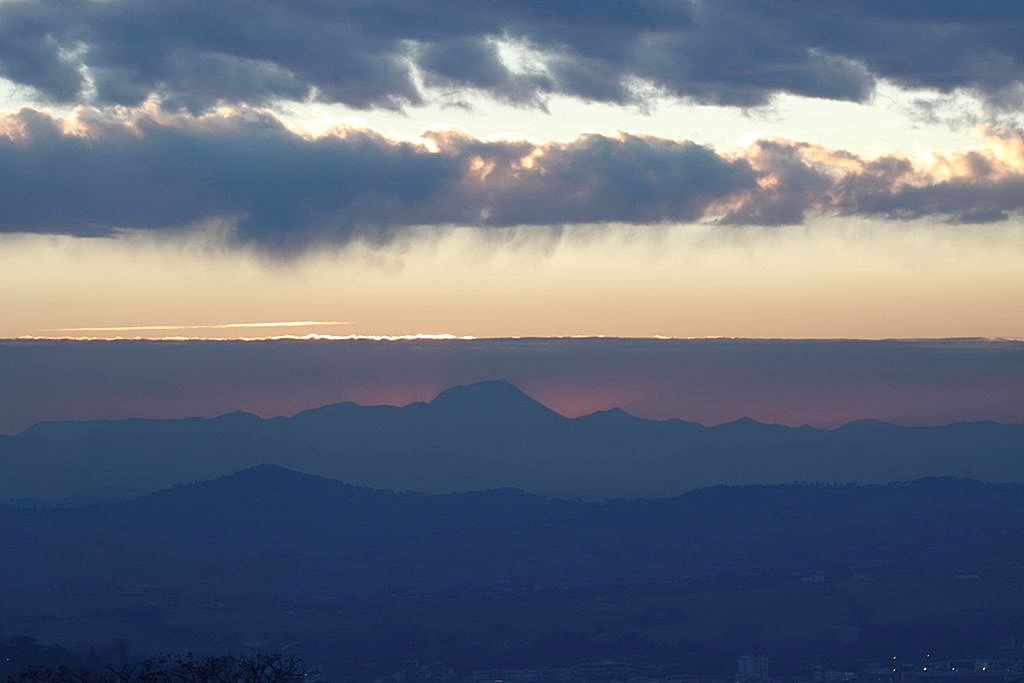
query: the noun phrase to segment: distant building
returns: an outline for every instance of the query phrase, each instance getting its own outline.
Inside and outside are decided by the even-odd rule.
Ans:
[[[738,659],[735,683],[769,683],[769,669],[767,656],[761,655],[743,655]]]
[[[844,683],[855,680],[858,675],[854,672],[833,670],[818,668],[812,672],[812,679],[813,683]]]
[[[973,658],[957,658],[951,659],[929,660],[901,672],[900,683],[1007,683],[1019,681],[1024,677],[1024,662],[1013,659]]]

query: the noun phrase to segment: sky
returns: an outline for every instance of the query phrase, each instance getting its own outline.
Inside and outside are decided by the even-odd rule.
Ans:
[[[1024,8],[1016,1],[635,0],[478,3],[458,0],[327,1],[0,0],[0,339],[348,340],[625,339],[1024,339]],[[866,408],[825,416],[794,407],[783,422],[876,417]],[[1008,401],[988,411],[963,408],[963,417],[1003,417],[1020,395],[997,394]],[[956,412],[942,409],[907,419],[950,419]],[[733,416],[733,408],[700,413],[707,422]],[[398,397],[426,398],[439,380]],[[297,398],[264,411],[304,407]]]
[[[1024,337],[1024,142],[1020,109],[1024,94],[1019,3],[707,1],[440,3],[429,10],[412,1],[283,3],[3,0],[0,17],[0,337],[17,337],[516,336],[566,336],[816,338]]]

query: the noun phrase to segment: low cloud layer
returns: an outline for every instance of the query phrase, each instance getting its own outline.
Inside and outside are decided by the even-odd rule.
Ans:
[[[1024,208],[1024,138],[1015,130],[998,131],[984,150],[936,158],[924,165],[896,155],[867,159],[844,151],[784,140],[759,140],[738,154],[726,154],[692,142],[633,135],[586,135],[569,142],[485,141],[454,132],[432,132],[418,142],[396,141],[363,129],[341,129],[317,138],[295,134],[270,114],[246,110],[195,117],[140,110],[118,115],[85,109],[72,119],[62,119],[28,108],[18,114],[0,118],[0,231],[108,235],[124,230],[170,231],[216,220],[231,226],[236,240],[272,250],[301,249],[317,243],[343,243],[356,238],[387,242],[399,228],[423,225],[461,225],[483,227],[609,223],[654,224],[702,221],[729,224],[778,225],[799,223],[812,214],[981,222],[1000,220]]]
[[[360,108],[398,108],[423,102],[425,87],[482,92],[501,100],[537,105],[554,93],[595,101],[640,104],[653,92],[703,102],[742,106],[760,105],[778,93],[857,101],[868,99],[880,78],[905,87],[976,91],[991,102],[1018,101],[1024,70],[1024,43],[1019,39],[1024,7],[1014,0],[995,0],[981,3],[922,0],[894,3],[865,0],[836,3],[811,0],[638,0],[634,2],[562,0],[541,3],[525,0],[486,3],[469,0],[398,0],[283,3],[275,0],[162,1],[158,0],[8,0],[0,4],[0,75],[34,90],[40,97],[57,102],[136,105],[155,95],[171,108],[204,109],[219,103],[262,104],[279,99],[337,102]]]

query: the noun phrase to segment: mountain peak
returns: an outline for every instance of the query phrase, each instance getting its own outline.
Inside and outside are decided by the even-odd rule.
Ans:
[[[745,416],[734,420],[717,425],[717,428],[748,429],[762,428],[770,425],[761,422],[749,416]]]
[[[526,411],[556,414],[548,408],[528,395],[512,383],[502,379],[496,379],[452,387],[441,391],[429,404],[434,407],[448,407],[476,412],[519,412]]]
[[[219,415],[212,419],[222,423],[231,423],[252,424],[262,421],[262,418],[253,413],[241,410],[235,410]]]
[[[183,484],[158,491],[138,500],[149,501],[180,497],[183,491],[189,496],[203,496],[211,500],[232,500],[236,504],[246,501],[254,505],[275,502],[282,505],[308,504],[317,496],[347,496],[372,490],[349,485],[342,482],[278,465],[266,463],[251,466],[230,474],[192,484]]]

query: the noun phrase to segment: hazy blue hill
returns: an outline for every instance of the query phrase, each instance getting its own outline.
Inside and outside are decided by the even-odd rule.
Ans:
[[[60,581],[145,583],[164,582],[181,588],[197,584],[226,590],[309,591],[313,585],[340,593],[366,591],[368,583],[389,575],[400,578],[417,566],[419,552],[426,552],[425,574],[447,570],[448,557],[431,549],[442,539],[461,534],[497,533],[539,520],[575,514],[582,504],[547,499],[512,489],[431,496],[408,492],[378,491],[304,474],[273,465],[261,465],[213,480],[177,486],[129,501],[71,509],[0,509],[0,532],[13,560],[0,569],[4,587],[24,583],[37,586]]]
[[[213,480],[175,486],[134,500],[72,509],[19,509],[0,506],[0,622],[7,629],[58,642],[104,643],[127,634],[140,650],[207,651],[255,643],[278,648],[300,641],[303,651],[359,678],[360,667],[382,661],[403,661],[412,652],[426,661],[488,662],[520,651],[515,660],[533,667],[547,643],[561,652],[565,635],[572,632],[576,658],[606,658],[609,646],[626,656],[643,659],[653,636],[670,627],[662,652],[729,652],[725,666],[732,666],[736,653],[767,646],[791,653],[830,651],[838,657],[900,648],[994,642],[1022,627],[1020,607],[1024,602],[1024,485],[941,478],[872,486],[775,485],[710,487],[669,498],[589,502],[545,498],[511,489],[433,495],[373,490],[266,464]]]
[[[0,536],[10,551],[0,573],[4,586],[38,587],[72,581],[171,585],[180,590],[209,589],[286,594],[359,594],[389,586],[434,590],[506,580],[611,580],[627,576],[660,578],[677,573],[698,574],[713,566],[729,566],[737,571],[800,572],[836,566],[886,566],[945,572],[973,564],[1011,563],[1024,557],[1024,485],[997,485],[957,479],[936,478],[879,486],[717,486],[666,499],[622,500],[599,503],[550,499],[511,489],[440,495],[377,491],[265,464],[210,481],[178,486],[130,501],[73,509],[0,509]]]
[[[1024,426],[982,422],[933,427],[902,427],[868,419],[833,430],[767,425],[747,418],[709,428],[682,420],[648,421],[615,408],[571,420],[553,412],[506,381],[493,381],[448,389],[429,402],[400,407],[339,403],[267,421],[246,413],[233,413],[210,419],[43,422],[16,436],[0,439],[0,500],[74,497],[84,490],[153,490],[178,483],[212,478],[262,463],[272,463],[358,485],[436,493],[507,487],[558,497],[662,497],[717,484],[782,483],[796,481],[879,483],[930,476],[954,476],[990,481],[1024,481]]]
[[[148,438],[159,436],[175,437],[192,434],[213,436],[234,433],[238,431],[257,427],[262,420],[256,415],[242,411],[234,411],[214,418],[154,419],[131,418],[119,420],[71,421],[46,421],[35,424],[22,432],[22,436],[37,437],[52,441],[72,442],[87,439],[105,439]]]

